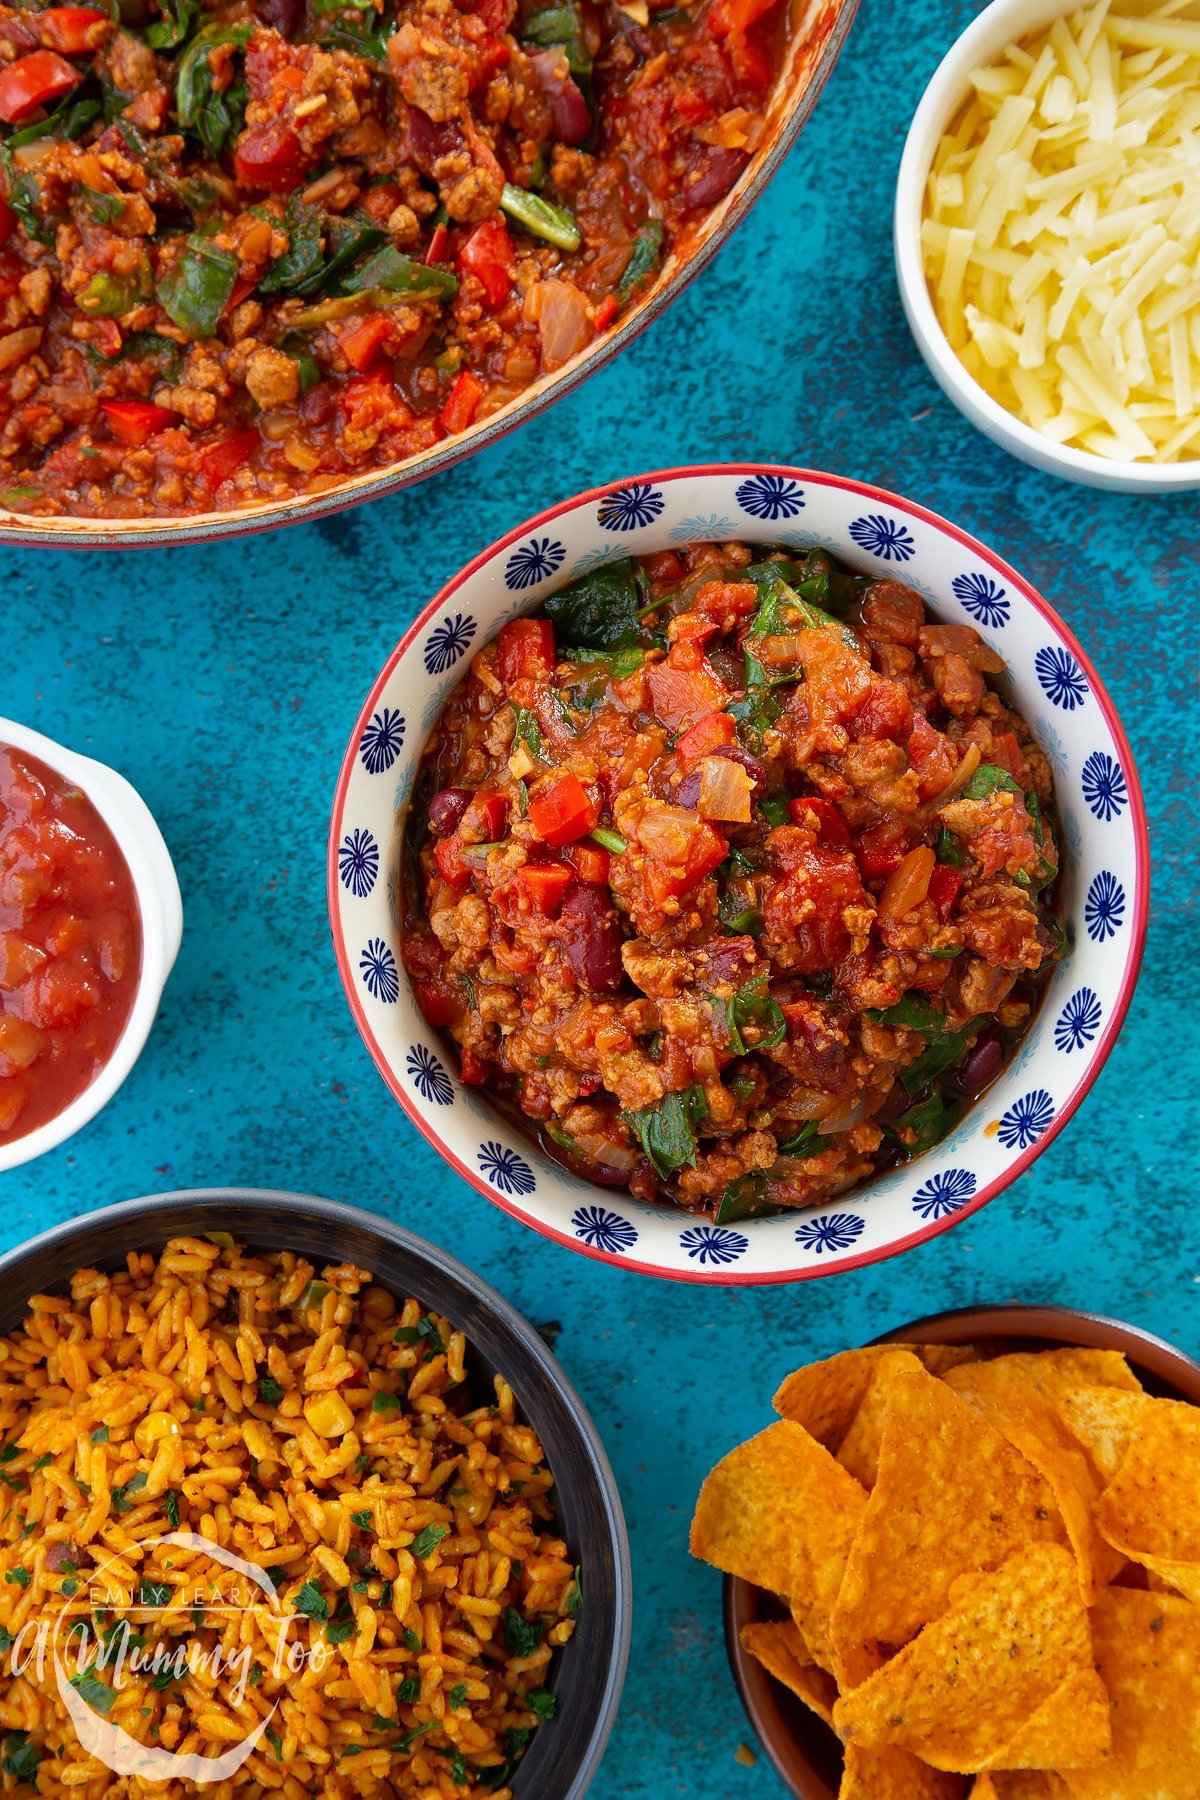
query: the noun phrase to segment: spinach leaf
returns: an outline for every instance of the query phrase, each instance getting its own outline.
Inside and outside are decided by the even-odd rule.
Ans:
[[[653,1106],[634,1112],[622,1112],[622,1119],[634,1133],[659,1175],[664,1178],[680,1167],[695,1165],[697,1150],[695,1127],[707,1110],[702,1088],[697,1084],[684,1091],[669,1094]]]
[[[959,791],[957,798],[968,799],[982,799],[997,791],[1005,791],[1023,797],[1024,791],[1008,772],[994,765],[981,763],[969,780]]]
[[[961,840],[946,827],[941,827],[935,846],[935,854],[938,862],[959,869],[964,868],[968,859]]]
[[[305,206],[297,191],[288,200],[284,221],[289,240],[288,250],[273,262],[258,283],[258,291],[264,294],[307,291],[306,284],[325,270],[322,229],[322,216],[316,209]]]
[[[404,254],[391,244],[384,244],[341,281],[340,293],[355,294],[378,289],[385,293],[449,298],[458,292],[458,280],[446,270],[431,267]]]
[[[899,1116],[892,1129],[897,1133],[903,1128],[916,1132],[916,1142],[903,1146],[906,1157],[914,1157],[937,1144],[955,1125],[963,1110],[962,1104],[948,1101],[939,1090],[927,1099],[909,1108]]]
[[[929,1035],[941,1035],[947,1031],[946,1017],[920,993],[914,991],[905,994],[898,1003],[885,1009],[868,1009],[867,1015],[873,1022],[889,1026],[902,1026]]]
[[[632,647],[640,641],[641,627],[638,615],[639,593],[632,559],[625,558],[596,569],[559,590],[546,600],[545,609],[555,628],[556,637],[569,646],[586,646],[602,651]]]
[[[762,1171],[755,1171],[740,1177],[725,1189],[714,1216],[716,1223],[723,1224],[750,1218],[777,1216],[783,1209],[766,1199],[766,1179]]]
[[[616,287],[616,297],[625,304],[653,275],[660,261],[664,237],[664,228],[661,220],[649,219],[639,230],[635,236],[628,261]]]
[[[809,1157],[828,1147],[828,1142],[822,1142],[819,1120],[812,1119],[806,1121],[790,1140],[777,1144],[777,1154],[781,1156],[803,1158]]]
[[[184,43],[194,30],[199,18],[198,0],[159,0],[161,17],[146,27],[144,33],[145,40],[153,48],[159,50],[173,49]]]
[[[243,50],[253,28],[248,24],[231,26],[215,22],[204,27],[192,40],[180,62],[176,83],[176,111],[181,127],[199,138],[214,157],[219,157],[238,135],[243,125],[247,93],[244,80],[238,80],[222,91],[214,90],[209,53],[213,48],[229,44]]]
[[[221,249],[202,236],[194,234],[188,238],[184,251],[158,283],[157,298],[172,321],[194,339],[211,339],[236,283],[239,264],[236,256]]]
[[[851,574],[841,569],[827,551],[816,547],[808,552],[803,567],[794,583],[802,599],[823,611],[825,617],[848,613],[869,584],[869,579]]]
[[[972,1021],[970,1025],[960,1032],[949,1032],[932,1039],[920,1056],[899,1077],[907,1094],[912,1095],[944,1073],[958,1062],[972,1045],[977,1031],[977,1021]]]
[[[54,242],[54,231],[51,225],[43,222],[39,214],[42,196],[40,187],[30,170],[17,170],[13,161],[11,143],[0,143],[0,167],[5,171],[8,204],[17,217],[28,236],[36,242],[48,245]]]
[[[768,975],[765,970],[757,974],[727,1001],[728,1046],[736,1055],[775,1047],[786,1039],[786,1021],[780,1007],[768,994]],[[752,1031],[752,1041],[747,1043],[743,1033],[746,1027]]]
[[[525,747],[533,758],[537,758],[541,756],[542,744],[540,729],[536,716],[527,708],[514,704],[515,721],[513,743],[514,750],[519,747]]]

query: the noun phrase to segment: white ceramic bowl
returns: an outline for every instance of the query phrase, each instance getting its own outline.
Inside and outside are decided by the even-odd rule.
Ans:
[[[393,1094],[452,1169],[506,1211],[563,1245],[647,1274],[717,1283],[798,1280],[862,1266],[912,1246],[976,1211],[1022,1173],[1069,1119],[1093,1082],[1120,1029],[1140,964],[1148,901],[1149,864],[1145,817],[1128,744],[1098,677],[1074,638],[1032,586],[983,545],[922,507],[867,485],[807,470],[739,464],[657,473],[586,493],[521,525],[475,559],[427,606],[379,674],[355,727],[338,782],[331,823],[328,882],[332,930],[339,966],[355,1020]],[[556,586],[604,562],[695,541],[733,538],[805,548],[819,543],[861,572],[901,577],[919,590],[936,617],[975,625],[1008,664],[1012,695],[1054,767],[1062,829],[1064,908],[1075,949],[1054,972],[1039,1014],[1009,1067],[946,1140],[924,1156],[821,1208],[726,1228],[571,1176],[507,1123],[482,1090],[458,1083],[453,1052],[423,1021],[402,969],[393,907],[402,815],[427,736],[470,657],[509,617],[535,609]]]
[[[135,1065],[152,1027],[165,984],[180,947],[183,919],[180,889],[168,848],[148,807],[125,778],[102,763],[75,753],[37,732],[6,718],[0,718],[0,746],[26,752],[80,786],[110,829],[130,871],[140,912],[142,943],[142,961],[137,992],[126,1026],[112,1053],[89,1086],[52,1120],[7,1144],[0,1144],[0,1172],[19,1166],[58,1146],[88,1123],[111,1099]]]
[[[920,238],[926,183],[936,148],[950,121],[969,94],[969,73],[995,59],[1006,46],[1042,29],[1075,9],[1061,0],[992,0],[953,45],[928,85],[910,127],[899,170],[894,215],[894,249],[901,300],[914,339],[938,385],[965,417],[1004,449],[1041,470],[1081,484],[1119,492],[1168,493],[1200,488],[1200,457],[1170,465],[1108,459],[1090,452],[1058,445],[1002,407],[970,375],[952,349],[938,319],[926,283]]]

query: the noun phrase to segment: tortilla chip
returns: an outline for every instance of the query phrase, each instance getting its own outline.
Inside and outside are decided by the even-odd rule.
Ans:
[[[1022,1376],[1031,1390],[1045,1399],[1056,1401],[1064,1394],[1089,1386],[1104,1386],[1141,1394],[1143,1387],[1122,1353],[1110,1350],[1075,1347],[1065,1347],[1041,1352],[1019,1352],[992,1359],[993,1364],[1006,1365]]]
[[[829,1628],[831,1609],[824,1604],[791,1602],[791,1614],[807,1655],[814,1664],[832,1677],[835,1673],[835,1661]]]
[[[951,1610],[925,1627],[918,1637],[862,1685],[842,1695],[834,1709],[835,1726],[846,1742],[869,1748],[900,1747],[943,1770],[972,1774],[1003,1762],[1005,1750],[1072,1678],[1089,1676],[1100,1687],[1093,1670],[1091,1636],[1073,1555],[1057,1544],[1032,1544],[987,1576]]]
[[[848,1351],[795,1371],[780,1386],[773,1399],[776,1412],[802,1425],[818,1441],[833,1451],[849,1430],[879,1362],[899,1348],[908,1349],[936,1374],[974,1356],[971,1346],[876,1345]]]
[[[836,1685],[830,1675],[812,1663],[796,1625],[787,1621],[756,1622],[745,1626],[740,1633],[742,1645],[767,1671],[772,1677],[783,1684],[828,1725],[832,1726],[832,1709],[837,1697]]]
[[[1021,1359],[1012,1357],[976,1362],[948,1372],[944,1381],[971,1407],[982,1414],[1041,1472],[1054,1495],[1080,1566],[1080,1578],[1085,1600],[1090,1604],[1099,1590],[1117,1575],[1126,1560],[1108,1544],[1096,1528],[1091,1515],[1103,1486],[1090,1460],[1053,1405],[1032,1387]]]
[[[1114,1757],[1104,1769],[1070,1772],[1064,1777],[1070,1800],[1195,1800],[1200,1791],[1200,1607],[1180,1598],[1112,1588],[1103,1593],[1092,1613],[1095,1659],[1112,1701]]]
[[[799,1426],[785,1419],[729,1453],[705,1480],[697,1502],[690,1542],[692,1554],[724,1571],[785,1596],[804,1608],[816,1608],[827,1616],[838,1593],[848,1552],[867,1499],[861,1487]]]
[[[931,1768],[905,1752],[893,1750],[871,1750],[848,1746],[846,1750],[844,1772],[838,1800],[964,1800],[967,1785],[961,1778]]]
[[[898,1349],[878,1359],[860,1404],[848,1431],[836,1450],[837,1459],[869,1492],[875,1485],[884,1418],[891,1381],[898,1372],[922,1368],[917,1358],[908,1350]]]
[[[1034,1712],[989,1766],[997,1770],[1064,1770],[1095,1766],[1111,1757],[1111,1710],[1107,1690],[1093,1668],[1077,1671]]]
[[[1183,1404],[1157,1401],[1145,1395],[1133,1395],[1113,1388],[1089,1387],[1063,1394],[1058,1400],[1057,1409],[1064,1423],[1087,1453],[1103,1479],[1108,1481],[1115,1474],[1135,1437],[1139,1434],[1147,1417],[1155,1406]]]
[[[948,1386],[925,1373],[903,1369],[889,1385],[877,1479],[851,1549],[831,1628],[839,1686],[854,1687],[883,1661],[876,1645],[901,1646],[947,1609],[951,1586],[960,1576],[995,1569],[1020,1550],[1040,1541],[1066,1545],[1067,1532],[1046,1480],[998,1431],[961,1401]]]
[[[1117,1471],[1095,1508],[1097,1526],[1109,1543],[1200,1604],[1200,1408],[1169,1401],[1150,1401],[1145,1404],[1141,1425]]]
[[[1049,1771],[990,1772],[980,1775],[971,1791],[970,1800],[1069,1800],[1069,1791],[1063,1777]]]

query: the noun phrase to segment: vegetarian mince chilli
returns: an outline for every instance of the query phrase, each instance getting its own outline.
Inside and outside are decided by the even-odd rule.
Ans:
[[[603,566],[556,592],[538,613],[506,623],[452,694],[426,751],[407,819],[402,874],[405,963],[424,1017],[458,1043],[463,1081],[485,1086],[577,1174],[724,1221],[817,1204],[934,1145],[1001,1071],[1064,944],[1054,905],[1058,866],[1049,764],[993,683],[1005,666],[972,627],[931,622],[919,594],[899,581],[849,575],[821,549],[802,553],[710,543]]]
[[[10,6],[0,1],[0,506],[35,515],[138,517],[217,511],[321,491],[347,477],[419,454],[499,410],[607,331],[743,171],[763,134],[768,92],[782,61],[786,26],[781,0],[551,0],[222,0],[101,0],[95,5]]]

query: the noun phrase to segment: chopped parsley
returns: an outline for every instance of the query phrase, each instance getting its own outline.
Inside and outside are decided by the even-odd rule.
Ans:
[[[328,1605],[317,1583],[308,1579],[302,1586],[296,1599],[296,1607],[299,1612],[316,1621],[323,1622],[329,1618]]]
[[[85,1703],[107,1717],[113,1705],[115,1696],[111,1687],[89,1670],[70,1678],[70,1685],[75,1688]]]
[[[282,1386],[275,1378],[268,1376],[263,1376],[258,1379],[258,1392],[260,1400],[264,1405],[276,1406],[282,1400],[284,1391]]]
[[[431,1555],[448,1533],[448,1526],[429,1524],[419,1532],[410,1546],[411,1553],[419,1560],[423,1562]]]
[[[503,1633],[506,1646],[512,1656],[522,1658],[532,1655],[541,1643],[543,1635],[543,1626],[535,1621],[528,1621],[512,1606],[505,1609],[503,1616]]]
[[[541,1721],[546,1721],[554,1718],[557,1712],[558,1700],[555,1694],[545,1689],[541,1689],[530,1693],[527,1697],[527,1703]]]

